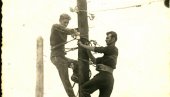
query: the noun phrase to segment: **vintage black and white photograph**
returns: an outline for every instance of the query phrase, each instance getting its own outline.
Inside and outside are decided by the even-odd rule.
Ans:
[[[2,0],[2,33],[2,54],[1,87],[2,97],[170,97],[170,5],[170,0]]]

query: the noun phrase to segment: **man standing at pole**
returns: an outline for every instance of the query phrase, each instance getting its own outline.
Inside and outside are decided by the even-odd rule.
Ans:
[[[113,88],[114,80],[112,73],[113,71],[116,67],[117,60],[118,54],[118,49],[115,45],[115,44],[117,40],[117,36],[116,32],[111,31],[106,33],[107,36],[106,39],[107,46],[105,47],[94,47],[83,44],[80,40],[78,43],[79,46],[84,48],[88,50],[88,54],[91,59],[96,65],[96,70],[100,72],[99,73],[95,75],[92,79],[84,83],[81,87],[81,91],[85,94],[91,94],[95,91],[99,89],[99,97],[110,97]],[[99,52],[97,53],[102,53],[104,54],[103,57],[95,58],[90,52],[90,51]]]
[[[69,35],[76,36],[80,34],[75,30],[66,28],[69,23],[69,22],[71,18],[68,14],[61,14],[60,16],[59,23],[61,24],[55,24],[52,26],[50,39],[51,51],[51,60],[54,65],[55,65],[58,70],[59,75],[64,86],[66,92],[69,97],[76,97],[72,88],[71,84],[69,80],[68,69],[68,67],[73,69],[73,74],[71,78],[74,82],[78,82],[78,61],[71,59],[65,57],[66,53],[65,52],[65,45],[67,42],[67,35]]]

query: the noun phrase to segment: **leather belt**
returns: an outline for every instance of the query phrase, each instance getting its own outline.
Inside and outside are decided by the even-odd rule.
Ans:
[[[113,72],[113,68],[110,67],[106,65],[102,64],[97,64],[96,66],[96,70],[99,71],[105,71],[111,73]]]

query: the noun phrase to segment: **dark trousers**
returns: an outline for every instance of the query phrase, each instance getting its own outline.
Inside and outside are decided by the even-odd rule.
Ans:
[[[99,89],[99,97],[110,97],[110,96],[112,92],[114,81],[113,75],[110,73],[101,71],[101,72],[96,75],[90,80],[84,83],[81,88],[82,92],[86,94],[87,92],[87,94],[91,94],[98,89]]]
[[[71,84],[69,79],[68,68],[70,67],[71,63],[75,63],[74,64],[76,68],[73,69],[73,73],[77,73],[78,71],[77,66],[78,68],[78,61],[64,57],[51,57],[51,60],[54,65],[55,65],[58,70],[59,75],[64,87],[66,92],[69,97],[75,97],[75,95]]]

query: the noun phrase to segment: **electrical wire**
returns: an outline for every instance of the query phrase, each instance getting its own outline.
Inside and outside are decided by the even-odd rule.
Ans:
[[[114,10],[125,9],[135,7],[142,7],[144,5],[149,5],[156,2],[160,2],[164,0],[153,0],[155,1],[151,1],[143,4],[139,4],[127,6],[114,8],[106,9],[95,11],[90,11],[93,12],[98,12],[109,11]],[[87,12],[87,10],[79,10],[76,12]]]

